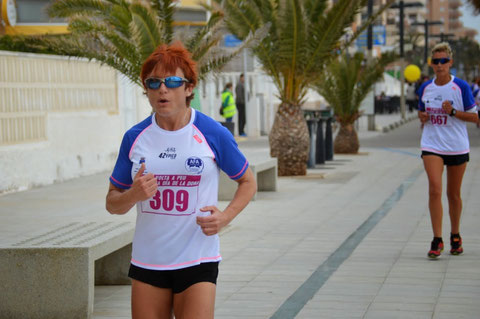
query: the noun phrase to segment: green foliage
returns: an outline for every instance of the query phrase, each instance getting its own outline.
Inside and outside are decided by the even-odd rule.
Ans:
[[[385,53],[379,58],[374,58],[368,63],[361,52],[357,52],[353,57],[345,53],[341,54],[326,67],[324,74],[321,78],[314,82],[313,87],[323,96],[334,111],[337,119],[341,124],[351,124],[359,117],[359,107],[376,82],[383,78],[383,74],[386,66],[395,60],[398,57],[392,52]]]
[[[480,47],[479,43],[466,37],[459,39],[455,41],[448,41],[452,47],[453,53],[453,61],[454,63],[453,67],[460,71],[464,71],[458,75],[462,77],[466,80],[472,80],[476,76],[478,76],[478,71],[480,68],[480,61],[478,57],[480,56]]]
[[[125,75],[133,82],[141,85],[139,77],[142,63],[153,51],[157,46],[164,43],[168,44],[175,40],[173,15],[177,7],[172,0],[152,0],[148,1],[134,0],[55,0],[48,9],[50,17],[58,17],[67,18],[71,34],[65,35],[19,36],[8,36],[0,37],[0,50],[56,54],[97,60],[103,64],[107,64]],[[258,33],[245,37],[247,41],[234,52],[226,53],[216,48],[223,35],[220,31],[223,25],[222,19],[223,15],[219,12],[213,12],[205,27],[201,27],[180,39],[191,53],[198,66],[200,79],[204,78],[208,72],[218,71],[241,50],[255,41]]]
[[[253,52],[257,56],[265,71],[271,77],[279,92],[281,101],[288,104],[299,106],[304,102],[304,98],[309,85],[319,77],[325,65],[342,45],[342,40],[353,22],[355,17],[366,4],[367,0],[341,0],[333,2],[325,0],[214,0],[215,3],[223,9],[225,16],[225,22],[230,32],[240,39],[244,39],[249,34],[257,30],[268,23],[270,27],[268,35],[253,48]],[[394,1],[388,0],[388,6]]]

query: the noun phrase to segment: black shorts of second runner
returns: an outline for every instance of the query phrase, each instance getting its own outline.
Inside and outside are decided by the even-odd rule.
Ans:
[[[172,289],[172,293],[180,293],[196,283],[203,282],[209,282],[216,284],[218,273],[218,266],[219,262],[209,262],[181,269],[171,270],[152,270],[139,267],[132,264],[131,263],[128,276],[133,279],[160,288]]]
[[[451,166],[461,165],[469,161],[469,153],[456,155],[444,155],[426,151],[422,151],[422,158],[426,155],[433,155],[441,157],[443,159],[444,165]]]

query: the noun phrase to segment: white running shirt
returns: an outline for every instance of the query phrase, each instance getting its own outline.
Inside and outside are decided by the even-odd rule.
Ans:
[[[217,122],[198,111],[192,109],[190,122],[184,127],[176,131],[163,130],[156,124],[155,115],[147,118],[126,132],[123,139],[116,164],[110,179],[111,183],[117,187],[127,190],[131,185],[134,177],[140,166],[140,158],[145,158],[146,172],[154,174],[157,178],[158,188],[156,195],[145,201],[137,203],[137,217],[135,234],[133,239],[132,264],[146,269],[163,270],[180,269],[206,262],[221,261],[218,235],[205,236],[196,221],[196,217],[211,214],[198,211],[204,206],[217,205],[218,191],[219,168],[234,180],[244,175],[249,163],[240,151],[231,133]]]
[[[456,110],[467,112],[476,112],[476,106],[468,83],[452,75],[450,82],[442,86],[437,86],[434,79],[426,82],[419,88],[418,92],[420,97],[419,106],[419,111],[426,111],[429,116],[429,120],[425,123],[422,134],[421,143],[421,150],[444,155],[456,155],[469,153],[469,140],[465,121],[460,120],[447,114],[442,108],[443,101],[449,100]]]

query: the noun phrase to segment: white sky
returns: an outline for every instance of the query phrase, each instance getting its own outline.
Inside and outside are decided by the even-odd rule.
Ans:
[[[477,36],[475,37],[476,41],[480,43],[480,15],[474,16],[473,13],[473,7],[469,4],[468,4],[466,0],[462,0],[462,4],[464,4],[459,8],[463,15],[459,18],[463,22],[464,26],[469,28],[476,29],[478,32]]]

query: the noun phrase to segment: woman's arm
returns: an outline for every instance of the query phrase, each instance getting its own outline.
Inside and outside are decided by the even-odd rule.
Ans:
[[[478,113],[476,112],[468,112],[458,111],[457,109],[455,116],[457,118],[464,121],[469,122],[477,123],[478,121]]]
[[[478,113],[476,112],[467,112],[456,110],[456,114],[453,116],[459,119],[468,122],[478,123]],[[451,101],[444,101],[442,104],[442,108],[444,109],[447,114],[451,114],[453,107],[450,102]]]
[[[137,202],[146,200],[154,195],[157,190],[157,181],[153,174],[149,173],[150,174],[143,175],[145,168],[145,164],[143,164],[135,176],[131,187],[127,190],[121,189],[110,183],[109,189],[106,198],[106,209],[112,214],[126,214]]]
[[[257,190],[257,185],[253,173],[249,167],[243,176],[237,180],[238,187],[232,200],[222,213],[216,206],[207,206],[200,209],[203,212],[210,211],[212,215],[204,217],[197,217],[197,224],[200,225],[206,236],[217,234],[220,230],[231,222],[248,204],[253,197]]]

